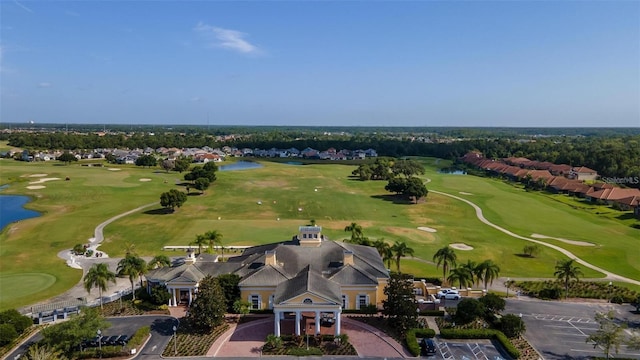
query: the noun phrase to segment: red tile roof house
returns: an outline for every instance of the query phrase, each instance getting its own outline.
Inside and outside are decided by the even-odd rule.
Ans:
[[[602,188],[600,189],[594,188],[587,193],[587,199],[595,202],[599,202],[606,203],[612,205],[618,201],[632,197],[640,197],[640,189],[620,188],[614,187],[616,188]],[[634,200],[630,200],[630,204],[632,204]]]
[[[634,214],[634,216],[638,219],[640,219],[640,195],[635,195],[623,199],[617,200],[616,201],[621,210],[633,210]]]
[[[562,164],[558,164],[556,165],[550,166],[548,170],[554,175],[559,176],[567,176],[571,172],[572,168],[570,165]]]
[[[598,175],[597,171],[590,169],[586,167],[582,166],[583,167],[574,167],[571,171],[569,175],[570,178],[572,178],[583,181],[584,180],[596,180],[598,176]]]

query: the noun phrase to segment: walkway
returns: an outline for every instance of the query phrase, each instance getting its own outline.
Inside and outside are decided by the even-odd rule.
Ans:
[[[466,199],[453,195],[439,191],[433,190],[429,190],[431,192],[459,200],[468,204],[474,208],[478,219],[485,224],[512,237],[538,244],[551,248],[558,251],[579,263],[587,267],[605,274],[606,275],[605,279],[625,282],[637,285],[640,285],[640,281],[632,279],[613,273],[591,264],[579,258],[569,251],[556,245],[518,235],[506,229],[492,223],[485,218],[481,208],[474,203]]]
[[[240,325],[231,322],[229,329],[215,341],[207,353],[206,357],[259,357],[267,335],[273,333],[273,315],[265,319],[251,321]],[[369,357],[406,358],[413,357],[404,347],[392,338],[381,331],[364,323],[342,316],[342,332],[348,335],[349,341],[355,348],[359,357]]]

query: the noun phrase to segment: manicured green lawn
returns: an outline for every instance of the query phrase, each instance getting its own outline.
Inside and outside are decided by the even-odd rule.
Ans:
[[[55,283],[56,279],[53,275],[41,273],[20,273],[22,274],[4,275],[0,275],[0,289],[3,289],[0,293],[0,302],[29,301],[28,296],[36,292],[46,289]]]
[[[524,277],[552,277],[554,264],[564,256],[548,248],[532,259],[519,256],[526,241],[513,238],[481,223],[470,205],[432,192],[424,203],[416,204],[395,203],[384,189],[386,182],[360,182],[349,178],[354,165],[313,165],[297,166],[265,162],[262,169],[217,172],[218,179],[204,195],[190,195],[185,205],[172,214],[161,214],[159,205],[120,219],[105,228],[105,241],[100,249],[111,256],[123,256],[123,243],[133,243],[140,255],[151,256],[161,254],[165,245],[188,245],[198,234],[211,230],[222,232],[224,245],[252,245],[288,240],[297,232],[297,227],[315,219],[329,239],[341,241],[350,235],[342,230],[353,221],[360,224],[369,238],[384,238],[387,242],[404,241],[415,250],[415,256],[430,261],[436,250],[451,243],[464,243],[475,248],[470,251],[456,251],[460,261],[492,259],[502,268],[501,276]],[[29,296],[29,300],[0,298],[0,309],[27,305],[61,293],[79,281],[82,272],[68,267],[55,255],[60,251],[88,241],[97,225],[111,217],[142,205],[158,201],[160,193],[178,187],[184,174],[127,166],[88,167],[75,164],[65,166],[58,163],[26,163],[0,159],[0,183],[11,183],[4,194],[27,194],[36,199],[28,207],[44,212],[42,217],[21,221],[0,234],[0,269],[3,276],[26,272],[50,274],[57,280],[54,284]],[[589,261],[622,275],[638,278],[640,271],[637,247],[640,232],[613,220],[578,210],[547,197],[525,192],[495,180],[437,173],[434,159],[422,159],[429,167],[424,177],[433,180],[427,187],[466,198],[480,205],[490,221],[527,237],[533,233],[597,243],[598,247],[581,247],[550,240],[545,240],[563,246]],[[409,259],[401,261],[403,271],[426,276],[441,276],[441,271],[432,265]],[[25,176],[31,174],[42,174],[63,179],[44,183],[45,189],[28,190],[29,182],[39,179]],[[583,268],[586,277],[601,277],[599,273]],[[417,229],[422,226],[437,228],[436,234]],[[171,257],[182,252],[164,252]]]

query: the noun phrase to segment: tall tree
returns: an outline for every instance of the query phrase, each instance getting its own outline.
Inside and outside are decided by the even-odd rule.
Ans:
[[[461,289],[466,287],[473,283],[473,274],[466,269],[462,267],[456,267],[449,272],[449,276],[447,277],[447,281],[449,284],[453,284],[456,282],[458,282]]]
[[[583,275],[581,269],[577,266],[575,264],[573,259],[568,259],[559,261],[556,265],[554,275],[559,280],[563,281],[565,286],[565,298],[569,297],[568,296],[568,289],[570,280],[574,279],[579,282],[579,277]]]
[[[593,343],[594,348],[601,347],[605,355],[606,359],[610,358],[611,350],[615,350],[616,355],[619,351],[619,347],[624,342],[624,327],[616,323],[613,310],[606,313],[596,312],[595,319],[598,324],[598,330],[587,337],[586,342]]]
[[[223,291],[217,279],[208,275],[199,282],[198,295],[191,305],[187,318],[195,326],[202,329],[208,330],[220,325],[224,322],[224,316],[227,308]]]
[[[131,285],[133,298],[135,301],[135,295],[134,282],[137,277],[141,276],[143,272],[142,268],[147,269],[146,263],[143,259],[135,255],[126,255],[126,256],[118,262],[117,271],[118,276],[126,276],[129,278]]]
[[[203,246],[208,244],[208,240],[205,236],[204,234],[197,234],[195,240],[188,245],[197,245],[198,247],[198,255],[202,253],[202,248]]]
[[[154,269],[158,268],[171,266],[171,261],[169,257],[165,255],[158,255],[153,258],[149,261],[148,266],[149,269]]]
[[[395,328],[400,334],[404,334],[409,329],[416,327],[417,323],[417,303],[413,289],[413,284],[409,281],[409,276],[403,274],[396,273],[392,274],[388,284],[384,289],[384,294],[387,295],[387,299],[383,301],[383,312],[388,318],[388,323]]]
[[[187,195],[182,192],[175,189],[170,189],[169,191],[161,194],[160,198],[160,202],[161,206],[169,209],[173,212],[177,206],[178,209],[185,203],[187,199]]]
[[[457,256],[452,248],[445,246],[437,251],[433,256],[433,260],[437,262],[438,269],[442,264],[443,272],[443,283],[447,282],[446,281],[447,273],[450,267],[455,267],[456,265]]]
[[[219,246],[222,250],[222,256],[224,256],[224,251],[222,248],[222,240],[223,236],[219,231],[215,230],[212,230],[205,233],[204,236],[208,243],[209,247],[209,248],[212,252],[215,246]]]
[[[391,249],[395,256],[397,272],[400,272],[400,261],[402,257],[409,256],[413,256],[414,254],[414,249],[411,248],[406,245],[406,243],[402,242],[396,241],[392,247]]]
[[[481,278],[484,283],[485,291],[488,287],[488,284],[492,284],[494,279],[498,278],[500,271],[500,267],[491,260],[486,260],[478,265],[478,272]]]
[[[87,272],[84,278],[84,288],[89,294],[92,288],[97,287],[99,290],[100,303],[101,309],[103,308],[102,293],[108,289],[108,282],[116,283],[116,274],[110,271],[106,263],[97,263],[92,266]]]
[[[344,228],[345,233],[346,232],[351,232],[351,240],[352,242],[356,242],[361,239],[363,238],[363,230],[361,226],[354,222],[352,222],[352,223]]]
[[[43,339],[40,345],[49,347],[55,351],[60,350],[69,358],[76,358],[75,353],[78,345],[82,340],[95,337],[97,329],[105,330],[111,326],[100,313],[98,309],[89,307],[81,309],[82,311],[78,316],[72,317],[69,320],[50,325],[42,329],[40,333]]]
[[[58,157],[57,160],[66,163],[64,164],[68,164],[75,161],[77,162],[78,160],[74,155],[68,152],[65,152]]]

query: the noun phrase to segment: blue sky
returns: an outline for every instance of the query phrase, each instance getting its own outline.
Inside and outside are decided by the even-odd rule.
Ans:
[[[429,126],[640,126],[640,2],[636,1],[535,1],[386,2],[382,1],[239,1],[34,1],[0,0],[0,122],[159,124],[260,125]]]

